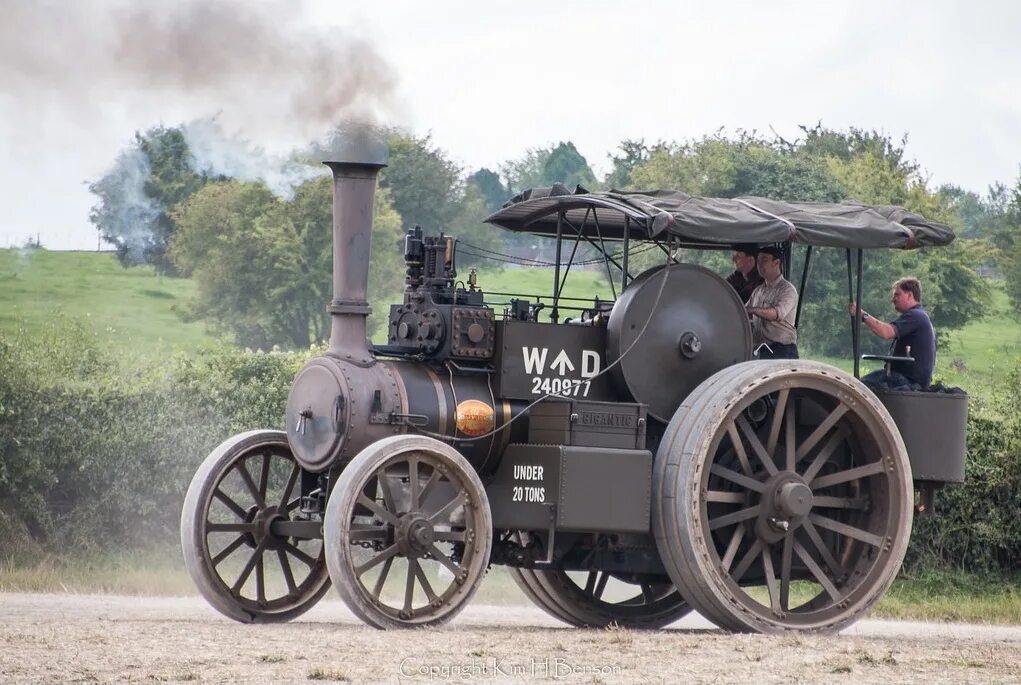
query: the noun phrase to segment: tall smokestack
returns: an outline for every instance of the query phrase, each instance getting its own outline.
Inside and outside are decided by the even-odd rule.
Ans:
[[[328,308],[331,318],[330,344],[328,354],[361,365],[373,364],[374,358],[368,350],[366,319],[370,311],[367,300],[369,262],[375,188],[378,172],[387,164],[376,162],[354,162],[326,161],[333,174],[334,188],[333,217],[333,299]]]

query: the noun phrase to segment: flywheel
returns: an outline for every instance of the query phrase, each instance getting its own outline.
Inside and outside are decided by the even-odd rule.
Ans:
[[[752,337],[750,323],[740,298],[727,282],[709,270],[696,265],[677,264],[653,268],[639,275],[620,296],[611,312],[608,323],[607,363],[621,362],[614,367],[613,376],[619,388],[635,401],[647,404],[649,415],[665,423],[669,421],[684,398],[703,381],[722,369],[751,358]]]

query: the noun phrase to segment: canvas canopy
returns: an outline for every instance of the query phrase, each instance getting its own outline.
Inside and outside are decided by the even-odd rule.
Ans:
[[[665,240],[673,235],[683,243],[708,247],[745,243],[771,243],[794,242],[817,246],[848,248],[890,248],[909,249],[950,244],[955,237],[951,229],[898,206],[870,206],[847,203],[812,203],[786,202],[757,197],[743,197],[730,199],[697,197],[678,191],[661,190],[637,192],[588,192],[579,187],[573,192],[560,184],[551,188],[526,190],[487,218],[486,222],[512,230],[545,235],[556,235],[559,215],[564,213],[563,234],[569,237],[577,231],[592,239],[622,240],[626,228],[632,240]]]

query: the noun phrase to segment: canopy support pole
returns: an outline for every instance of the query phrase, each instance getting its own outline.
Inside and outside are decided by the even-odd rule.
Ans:
[[[810,273],[813,248],[812,244],[806,247],[805,259],[800,285],[798,302],[796,310],[795,324],[795,328],[798,329],[807,282]]]
[[[624,220],[623,253],[622,257],[621,292],[627,287],[629,276],[628,272],[629,248],[630,216],[625,213]]]
[[[861,337],[861,301],[863,282],[863,251],[860,247],[857,251],[857,286],[855,297],[856,310],[860,315],[853,318],[855,350],[854,359],[854,377],[860,379],[860,359]]]
[[[592,210],[593,221],[596,228],[597,236],[599,240],[599,249],[604,258],[604,265],[606,268],[608,281],[610,286],[613,299],[617,300],[616,292],[612,277],[612,272],[610,264],[610,258],[606,251],[605,242],[602,235],[601,228],[599,223],[597,210]]]
[[[550,317],[552,323],[557,324],[559,320],[558,305],[560,294],[560,268],[561,258],[562,232],[564,216],[564,210],[558,212],[557,220],[556,239],[555,266],[554,283],[554,297]]]
[[[846,258],[848,298],[849,302],[854,301],[854,293],[852,275],[851,248],[845,248]],[[858,328],[855,323],[855,319],[854,315],[850,315],[852,350],[852,356],[856,366],[859,354],[859,347],[857,338]]]

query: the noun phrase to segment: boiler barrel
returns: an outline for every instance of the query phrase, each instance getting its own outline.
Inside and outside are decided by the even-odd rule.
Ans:
[[[440,435],[465,439],[481,436],[504,424],[522,412],[526,402],[500,399],[494,395],[488,373],[451,374],[448,370],[410,362],[394,362],[391,367],[403,388],[401,400],[408,423],[417,424],[416,428],[408,427],[407,433],[414,433],[417,428]],[[460,441],[452,443],[469,461],[479,473],[486,474],[494,471],[508,443],[526,441],[528,429],[526,417],[522,417],[495,434],[468,442]]]

